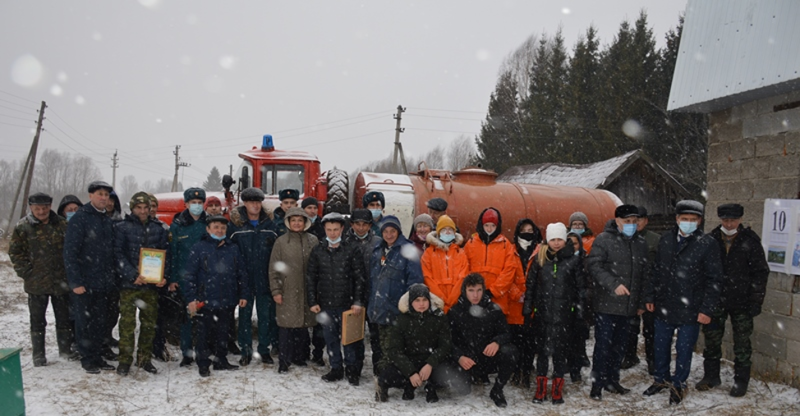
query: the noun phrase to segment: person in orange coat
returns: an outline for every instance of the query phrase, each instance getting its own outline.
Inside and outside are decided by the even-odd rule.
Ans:
[[[513,385],[518,385],[526,389],[531,387],[531,377],[536,350],[535,335],[532,318],[526,319],[522,313],[526,288],[527,271],[535,260],[542,238],[541,232],[534,222],[528,218],[522,218],[517,224],[514,237],[515,247],[517,256],[515,280],[509,292],[507,321],[510,326],[514,344],[518,348],[520,355],[518,362],[519,368],[513,375],[511,381]]]
[[[515,244],[501,234],[502,226],[501,216],[498,210],[490,207],[484,210],[479,217],[477,227],[477,233],[473,234],[464,247],[469,264],[469,273],[479,273],[484,277],[486,285],[486,292],[491,297],[492,301],[498,304],[506,315],[508,315],[508,308],[509,292],[514,282],[517,268],[518,259],[516,252]]]
[[[438,221],[435,232],[428,233],[426,240],[427,247],[421,258],[421,263],[425,286],[429,286],[430,292],[444,300],[444,312],[447,313],[452,306],[456,304],[461,293],[462,280],[469,273],[467,256],[460,247],[463,243],[463,237],[457,233],[454,221],[448,215],[442,215]]]

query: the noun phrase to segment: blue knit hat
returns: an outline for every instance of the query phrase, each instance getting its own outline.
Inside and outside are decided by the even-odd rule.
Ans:
[[[401,224],[399,220],[396,216],[388,215],[390,216],[384,216],[380,224],[380,230],[382,234],[386,227],[392,227],[396,229],[401,236],[402,232]]]

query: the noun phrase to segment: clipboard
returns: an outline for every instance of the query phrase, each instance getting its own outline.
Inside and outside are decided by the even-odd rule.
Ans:
[[[342,312],[342,335],[341,339],[342,345],[347,345],[364,339],[365,335],[365,322],[366,308],[364,308],[359,315],[355,315],[352,309]]]

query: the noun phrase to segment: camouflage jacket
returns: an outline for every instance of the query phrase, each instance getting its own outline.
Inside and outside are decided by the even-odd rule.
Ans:
[[[24,292],[35,295],[61,295],[69,292],[63,256],[64,239],[67,226],[67,221],[51,211],[49,215],[49,222],[45,224],[38,220],[30,214],[19,221],[14,230],[10,244],[9,253],[14,268],[17,273],[24,281]]]

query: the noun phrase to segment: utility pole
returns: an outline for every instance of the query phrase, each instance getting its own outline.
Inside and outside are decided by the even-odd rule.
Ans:
[[[400,105],[398,105],[397,109],[397,113],[393,117],[397,120],[396,127],[395,131],[396,131],[395,137],[393,159],[392,165],[394,173],[401,173],[397,166],[398,153],[400,158],[402,166],[402,173],[407,175],[408,174],[401,142],[400,141],[400,133],[404,133],[404,128],[401,128],[402,113],[407,110]]]
[[[178,192],[178,172],[180,167],[187,167],[191,165],[180,161],[179,153],[180,145],[176,145],[173,153],[175,156],[175,170],[171,192]]]
[[[20,218],[24,217],[28,205],[27,201],[30,191],[31,181],[33,174],[39,139],[42,128],[42,123],[44,119],[44,113],[46,106],[46,102],[42,100],[37,123],[37,127],[33,142],[27,158],[26,163],[22,171],[22,176],[18,185],[8,222],[8,228],[10,229],[14,226],[13,222],[15,209],[19,198],[20,191],[24,183],[23,206],[21,213]]]
[[[111,164],[112,170],[112,188],[116,189],[115,181],[116,179],[116,169],[119,167],[118,162],[119,161],[118,157],[118,153],[116,149],[115,148],[115,152],[111,160],[112,160],[112,166]]]

